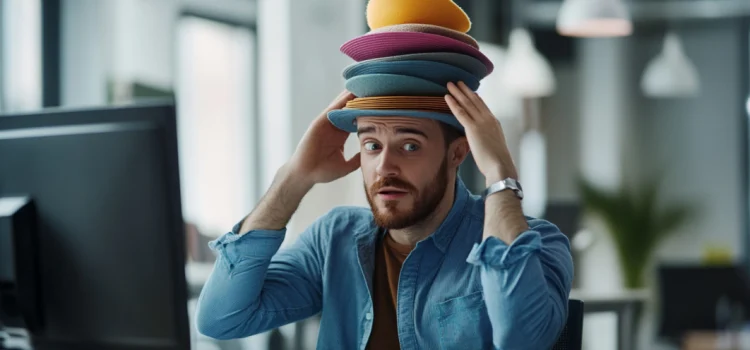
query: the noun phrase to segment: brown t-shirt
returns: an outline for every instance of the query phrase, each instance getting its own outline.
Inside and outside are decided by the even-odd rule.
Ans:
[[[369,339],[367,349],[371,350],[390,349],[400,349],[398,336],[396,310],[397,304],[397,293],[400,270],[404,261],[414,247],[400,244],[392,240],[387,232],[376,249],[375,266],[373,277],[373,303],[374,315],[372,332]]]

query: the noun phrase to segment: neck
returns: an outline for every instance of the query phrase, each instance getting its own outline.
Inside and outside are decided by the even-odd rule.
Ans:
[[[443,198],[431,215],[418,224],[402,229],[391,229],[387,232],[395,242],[399,244],[413,246],[418,242],[424,239],[437,230],[446,218],[452,208],[455,196],[455,178],[449,182],[451,184]]]

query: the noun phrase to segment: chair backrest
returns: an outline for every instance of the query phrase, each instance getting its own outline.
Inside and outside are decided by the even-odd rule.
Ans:
[[[552,350],[581,350],[582,346],[583,314],[583,302],[579,300],[570,299],[568,303],[568,316],[566,324]]]

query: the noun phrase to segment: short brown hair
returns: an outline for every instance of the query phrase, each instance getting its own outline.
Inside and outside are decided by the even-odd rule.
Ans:
[[[445,123],[439,122],[445,142],[446,149],[453,141],[459,138],[465,136],[463,132],[456,128]]]

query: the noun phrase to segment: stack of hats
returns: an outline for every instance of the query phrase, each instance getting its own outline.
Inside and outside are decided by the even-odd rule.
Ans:
[[[347,89],[357,97],[348,102],[345,108],[328,112],[329,120],[340,129],[350,132],[356,132],[356,118],[363,116],[396,116],[434,119],[463,130],[462,126],[451,112],[443,97],[447,94],[447,82],[463,82],[475,92],[478,88],[481,80],[494,70],[492,62],[480,52],[477,41],[467,34],[471,26],[470,20],[464,11],[451,0],[370,0],[367,9],[367,21],[371,31],[341,45],[341,51],[356,61],[343,71]]]

